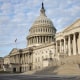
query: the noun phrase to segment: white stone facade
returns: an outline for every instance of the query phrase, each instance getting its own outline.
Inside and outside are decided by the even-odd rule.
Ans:
[[[4,61],[2,57],[0,57],[0,72],[3,68]]]
[[[39,70],[44,68],[48,66],[51,66],[55,64],[54,61],[54,60],[58,60],[59,62],[60,58],[61,57],[62,57],[74,55],[80,54],[80,19],[75,22],[71,25],[63,30],[62,32],[56,33],[56,30],[51,20],[47,18],[43,4],[42,2],[42,7],[40,11],[40,15],[35,21],[32,26],[30,30],[29,36],[27,38],[27,42],[28,40],[27,44],[28,44],[27,48],[23,49],[13,49],[10,53],[8,59],[9,57],[10,63],[10,68],[12,72],[25,72],[33,70]]]
[[[3,63],[4,61],[3,66],[3,70],[6,71],[10,71],[10,67],[9,69],[10,63],[10,59],[8,55],[4,57],[4,59]]]
[[[49,59],[52,58],[52,59],[55,58],[55,53],[56,55],[55,50],[55,44],[53,43],[48,44],[46,46],[46,44],[42,46],[40,46],[34,49],[33,54],[33,68],[34,70],[38,69],[36,70],[44,68],[46,66],[44,66],[44,62],[47,62],[45,64],[47,64]]]

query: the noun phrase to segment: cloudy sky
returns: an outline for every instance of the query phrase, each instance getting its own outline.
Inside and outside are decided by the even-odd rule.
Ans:
[[[29,30],[32,24],[36,18],[38,15],[39,17],[41,5],[42,1],[44,2],[44,5],[46,10],[46,14],[48,17],[49,18],[53,21],[54,26],[56,27],[57,31],[61,31],[64,27],[66,27],[75,21],[80,18],[80,0],[5,0],[0,0],[0,57],[9,54],[10,51],[17,46],[17,48],[25,48],[27,45],[26,37],[29,33]],[[17,43],[15,43],[15,39],[17,38]]]

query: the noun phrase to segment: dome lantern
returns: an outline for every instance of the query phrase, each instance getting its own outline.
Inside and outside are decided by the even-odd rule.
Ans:
[[[40,16],[46,16],[44,6],[44,5],[42,1],[42,7],[40,11]]]

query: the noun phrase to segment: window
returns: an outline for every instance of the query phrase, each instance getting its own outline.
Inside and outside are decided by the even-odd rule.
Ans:
[[[44,19],[43,22],[44,24]]]
[[[37,30],[40,32],[40,29]]]
[[[46,60],[48,58],[46,54]]]
[[[36,57],[35,62],[37,62],[37,58]]]
[[[41,27],[41,31],[42,33],[42,29]]]
[[[49,33],[49,28],[48,31]]]
[[[38,56],[38,61],[39,63],[40,59]]]
[[[43,33],[45,31],[44,27],[43,29]]]
[[[44,59],[43,55],[42,57],[42,61]]]
[[[47,33],[47,29],[46,27],[46,31]]]

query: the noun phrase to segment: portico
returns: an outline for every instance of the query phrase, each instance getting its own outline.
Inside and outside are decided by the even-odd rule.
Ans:
[[[80,26],[77,25],[79,25],[79,21],[76,21],[74,25],[73,23],[72,25],[65,29],[61,32],[56,34],[56,54],[59,53],[57,54],[61,55],[63,54],[68,56],[75,55],[79,55],[80,53]]]

